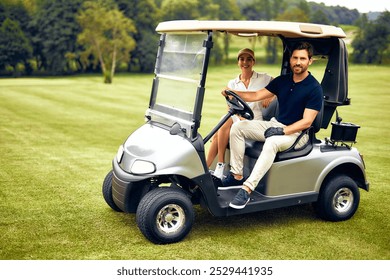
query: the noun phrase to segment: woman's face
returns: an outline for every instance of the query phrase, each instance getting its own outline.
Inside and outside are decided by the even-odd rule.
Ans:
[[[252,69],[255,63],[255,61],[250,55],[246,54],[242,54],[238,59],[238,64],[239,68],[243,71],[248,71],[248,70],[252,71]]]

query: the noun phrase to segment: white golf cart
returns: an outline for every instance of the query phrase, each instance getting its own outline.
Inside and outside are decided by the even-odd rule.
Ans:
[[[108,205],[116,211],[135,213],[138,227],[147,239],[156,244],[174,243],[182,240],[191,230],[194,220],[193,205],[199,204],[215,216],[228,216],[313,202],[318,215],[325,220],[339,221],[351,218],[358,208],[360,197],[359,188],[368,191],[369,185],[366,179],[364,162],[357,149],[353,146],[359,126],[349,123],[343,123],[339,117],[332,124],[332,132],[329,139],[317,140],[315,134],[322,128],[327,128],[338,106],[349,105],[347,51],[343,40],[345,33],[338,27],[305,23],[254,21],[162,21],[155,30],[161,34],[155,67],[155,75],[151,92],[149,107],[146,111],[146,123],[132,133],[119,149],[112,163],[114,167],[107,175],[103,183],[103,196]],[[227,206],[238,190],[221,187],[221,182],[210,173],[205,161],[205,144],[231,115],[239,114],[249,119],[253,118],[253,114],[245,102],[238,96],[231,92],[226,100],[230,110],[209,134],[204,137],[197,132],[201,123],[202,109],[206,88],[206,79],[210,56],[213,49],[213,36],[218,33],[227,33],[238,36],[271,36],[280,38],[283,43],[281,69],[281,75],[290,74],[289,51],[294,42],[305,40],[313,45],[315,53],[327,61],[321,83],[324,94],[323,108],[310,128],[301,134],[309,134],[309,142],[298,150],[294,146],[278,154],[272,167],[259,183],[248,204],[244,209],[236,210]],[[262,143],[247,141],[244,176],[249,174],[262,149]],[[262,113],[267,120],[278,114],[277,100]]]

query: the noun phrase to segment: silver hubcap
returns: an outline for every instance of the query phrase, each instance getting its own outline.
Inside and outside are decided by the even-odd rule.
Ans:
[[[348,188],[342,188],[336,192],[333,198],[333,205],[335,210],[340,213],[344,213],[348,211],[349,211],[353,204],[354,198],[352,191]]]
[[[165,206],[159,211],[159,212],[156,218],[156,222],[159,230],[165,233],[171,233],[175,232],[180,229],[184,225],[185,221],[185,214],[183,208],[176,204],[170,204]]]

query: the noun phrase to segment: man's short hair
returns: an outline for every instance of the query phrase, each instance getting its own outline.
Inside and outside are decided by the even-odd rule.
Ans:
[[[309,53],[308,54],[309,59],[311,59],[313,55],[314,49],[313,51],[313,47],[310,43],[306,42],[299,42],[295,44],[292,49],[291,54],[296,50],[305,50]]]

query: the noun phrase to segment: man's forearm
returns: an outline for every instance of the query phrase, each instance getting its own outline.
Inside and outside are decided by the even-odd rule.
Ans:
[[[274,94],[273,94],[264,88],[265,89],[263,89],[256,91],[233,91],[241,97],[244,101],[249,102],[261,101],[261,100],[269,98],[274,96]]]

